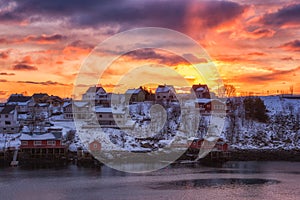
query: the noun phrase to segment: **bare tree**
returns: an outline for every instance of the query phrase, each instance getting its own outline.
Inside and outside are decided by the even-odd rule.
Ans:
[[[293,95],[294,90],[294,86],[292,84],[289,89],[290,89],[290,94]]]
[[[233,85],[225,84],[224,87],[226,96],[229,97],[234,96],[236,91],[236,89]]]

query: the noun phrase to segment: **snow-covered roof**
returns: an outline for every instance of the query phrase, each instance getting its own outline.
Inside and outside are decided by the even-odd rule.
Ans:
[[[50,105],[47,103],[38,103],[38,106],[43,107],[48,107]]]
[[[29,102],[30,101],[25,101],[27,102],[17,102],[16,105],[21,106],[27,106]]]
[[[137,89],[128,89],[125,94],[137,94],[142,90],[139,88]]]
[[[68,102],[64,102],[63,107],[66,107],[70,105],[72,103]]]
[[[106,92],[103,87],[99,87],[93,86],[94,87],[90,87],[86,92],[87,93],[106,93]]]
[[[27,114],[18,114],[18,119],[23,119],[23,120],[27,119],[28,115],[27,117]]]
[[[165,93],[170,91],[174,91],[174,90],[173,86],[169,85],[161,85],[157,87],[156,92],[157,93]]]
[[[213,100],[212,99],[202,98],[197,98],[195,101],[195,103],[203,103],[204,104],[209,103]]]
[[[204,91],[204,88],[203,87],[200,87],[195,90],[199,92]]]
[[[41,135],[37,134],[33,134],[31,135],[29,134],[23,134],[25,133],[21,134],[20,140],[55,140],[58,138],[54,136],[55,135],[51,133],[39,134]]]
[[[95,112],[98,113],[110,113],[119,114],[123,114],[126,113],[122,110],[118,108],[116,109],[114,109],[110,107],[104,107],[96,106],[94,109]]]
[[[83,107],[88,105],[88,102],[83,102],[77,101],[79,102],[74,102],[73,105],[75,105],[77,107]]]

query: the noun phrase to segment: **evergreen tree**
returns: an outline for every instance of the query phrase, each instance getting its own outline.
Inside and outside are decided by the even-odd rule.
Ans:
[[[266,107],[264,104],[263,100],[262,100],[258,97],[246,97],[243,102],[244,102],[245,114],[246,118],[249,119],[256,120],[260,122],[267,122],[268,120],[268,116],[266,113]]]

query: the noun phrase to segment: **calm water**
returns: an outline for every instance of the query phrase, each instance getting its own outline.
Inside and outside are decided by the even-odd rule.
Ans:
[[[299,199],[300,195],[300,163],[292,162],[231,162],[220,168],[205,167],[197,165],[182,165],[172,166],[155,172],[143,174],[130,174],[117,171],[104,166],[100,169],[81,168],[71,165],[63,169],[39,169],[31,170],[19,168],[10,168],[0,169],[0,200],[15,199],[29,200],[34,199],[52,200],[61,199],[79,200],[84,199],[141,199],[145,200],[150,199],[237,199]]]

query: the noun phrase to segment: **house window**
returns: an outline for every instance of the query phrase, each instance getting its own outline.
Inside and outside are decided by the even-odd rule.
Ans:
[[[157,96],[158,100],[160,97],[161,96]]]
[[[5,125],[11,125],[11,122],[9,121],[5,121]]]
[[[42,145],[42,141],[34,141],[34,145],[37,146]]]
[[[21,141],[21,145],[26,146],[28,145],[28,141]]]
[[[8,115],[5,115],[5,118],[8,118]]]
[[[166,96],[163,96],[163,98],[166,98]]]
[[[54,141],[47,141],[47,145],[52,145],[52,146],[56,144],[56,142]]]
[[[96,143],[94,143],[93,147],[94,145],[94,149],[98,148],[98,144]]]
[[[102,118],[102,115],[99,115],[99,118]]]

